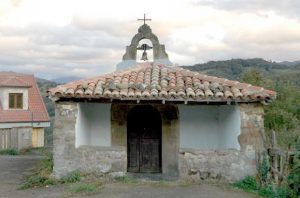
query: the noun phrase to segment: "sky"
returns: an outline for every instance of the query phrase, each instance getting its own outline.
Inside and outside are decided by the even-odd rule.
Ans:
[[[291,61],[300,60],[300,0],[294,0],[158,0],[31,0],[0,0],[0,71],[13,71],[25,73],[32,73],[39,77],[50,79],[68,76],[88,77],[111,72],[115,70],[115,66],[121,61],[126,48],[142,23],[136,18],[142,18],[144,13],[153,20],[147,23],[151,26],[153,33],[157,35],[161,44],[164,44],[170,59],[174,64],[183,65],[192,65],[198,63],[202,63],[212,60],[225,60],[235,58],[254,58],[258,57],[274,61]]]

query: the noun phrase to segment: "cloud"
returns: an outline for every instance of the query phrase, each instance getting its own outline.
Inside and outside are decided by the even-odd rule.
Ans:
[[[298,0],[286,0],[282,1],[266,0],[226,0],[222,1],[216,0],[195,0],[191,1],[192,6],[193,5],[204,6],[210,6],[215,8],[218,9],[229,11],[234,11],[247,12],[260,14],[258,13],[263,12],[273,11],[281,15],[298,18],[299,20],[300,14],[300,1]]]
[[[187,65],[214,60],[221,60],[235,58],[247,58],[260,57],[270,60],[298,60],[300,48],[300,27],[299,14],[300,2],[295,0],[280,1],[262,0],[238,1],[196,0],[184,1],[180,0],[168,1],[159,0],[147,1],[140,1],[136,0],[124,1],[112,0],[104,4],[97,0],[81,1],[74,1],[46,0],[41,3],[34,0],[13,0],[0,3],[0,70],[9,70],[28,73],[34,73],[39,76],[47,78],[53,78],[68,75],[73,75],[86,77],[113,71],[116,64],[120,62],[125,51],[125,47],[130,44],[131,39],[136,33],[141,22],[137,22],[136,18],[141,18],[144,10],[152,20],[150,24],[153,31],[158,37],[161,43],[165,45],[168,54],[171,61],[180,65]]]
[[[120,61],[124,47],[124,42],[122,43],[119,38],[112,35],[104,31],[88,31],[80,29],[70,25],[64,27],[56,26],[35,24],[22,28],[0,27],[0,66],[1,70],[14,70],[28,73],[35,72],[42,76],[53,76],[76,75],[84,77],[90,75],[94,72],[101,73],[114,70],[114,65]]]

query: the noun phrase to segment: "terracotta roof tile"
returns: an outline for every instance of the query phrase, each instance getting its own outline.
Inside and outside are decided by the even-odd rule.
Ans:
[[[132,68],[92,78],[77,81],[56,87],[48,90],[49,97],[68,98],[96,98],[130,100],[156,100],[197,101],[201,102],[206,101],[233,101],[242,102],[269,101],[276,98],[276,92],[249,84],[217,77],[209,76],[178,67],[161,65],[157,65],[150,63],[144,63]]]
[[[38,122],[49,122],[49,117],[41,95],[40,94],[37,84],[33,75],[20,74],[11,72],[0,72],[0,79],[3,84],[0,84],[4,86],[4,81],[6,86],[12,87],[13,86],[18,87],[22,86],[18,83],[23,83],[24,87],[28,87],[28,110],[3,110],[0,100],[0,123],[13,122],[29,122],[33,121]]]

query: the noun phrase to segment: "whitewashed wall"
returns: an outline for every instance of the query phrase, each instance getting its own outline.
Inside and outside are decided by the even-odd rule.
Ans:
[[[76,128],[75,132],[76,138],[76,147],[83,145],[107,146],[111,146],[111,108],[110,104],[86,103],[78,103],[78,114],[76,122]]]
[[[239,143],[237,138],[240,133],[240,116],[238,107],[234,105],[218,106],[219,105],[203,106],[197,106],[179,105],[180,129],[180,147],[183,148],[208,149],[227,149],[231,148],[240,149]]]

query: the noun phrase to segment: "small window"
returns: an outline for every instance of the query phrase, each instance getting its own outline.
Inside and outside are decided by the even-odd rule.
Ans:
[[[9,109],[23,109],[23,93],[9,93]]]

